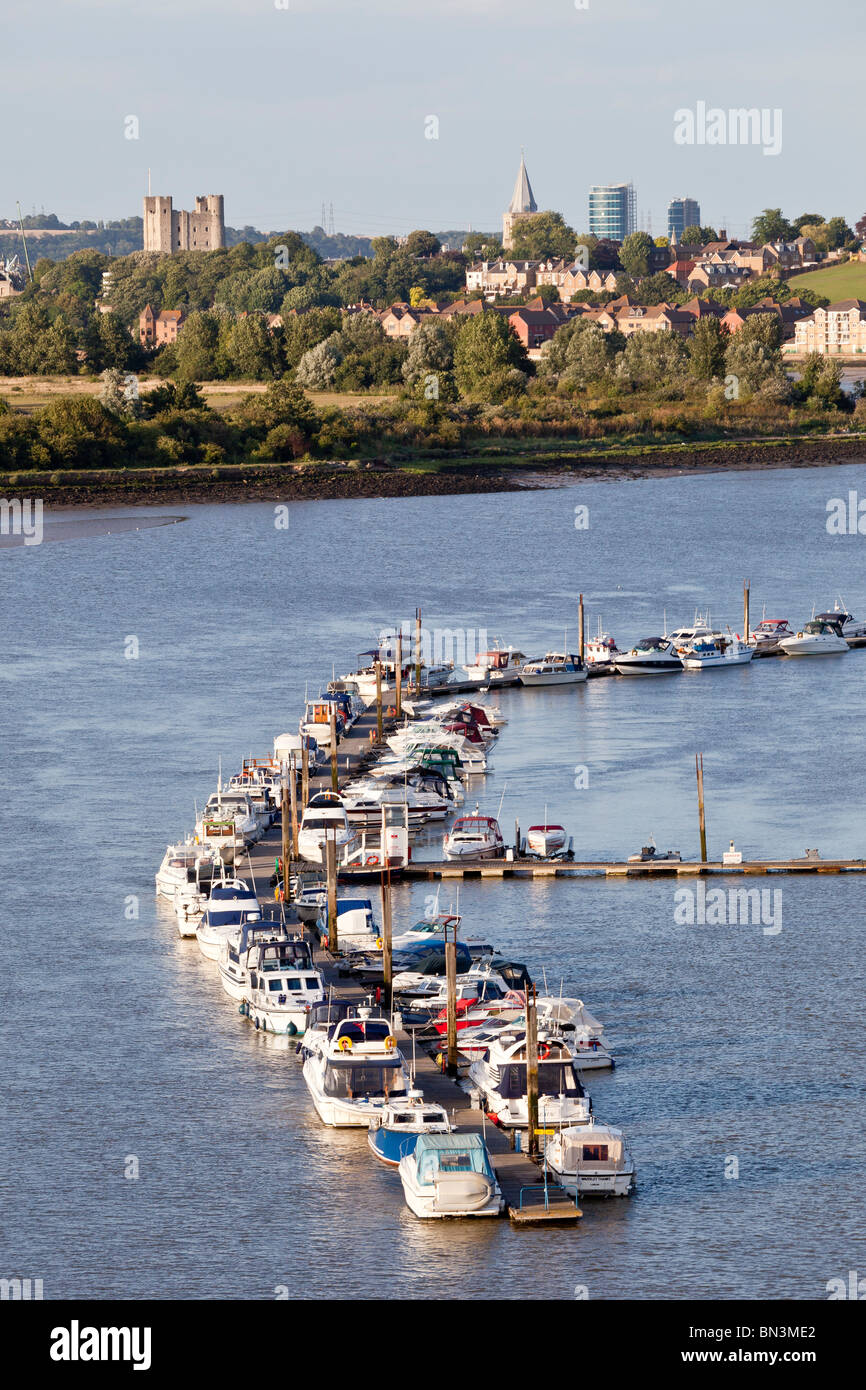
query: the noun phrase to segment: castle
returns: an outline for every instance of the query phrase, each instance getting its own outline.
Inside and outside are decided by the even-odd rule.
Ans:
[[[510,205],[503,215],[503,226],[502,245],[504,250],[510,250],[513,244],[513,228],[516,221],[536,213],[538,209],[529,181],[523,156],[521,154],[521,161]]]
[[[148,196],[144,197],[143,228],[143,250],[169,255],[179,251],[208,251],[224,247],[225,239],[223,195],[211,195],[195,197],[195,211],[173,210],[171,196]]]

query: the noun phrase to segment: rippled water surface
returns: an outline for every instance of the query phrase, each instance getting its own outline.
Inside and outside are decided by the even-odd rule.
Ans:
[[[827,536],[826,500],[866,486],[862,467],[590,485],[526,494],[293,504],[288,531],[278,530],[268,503],[143,511],[182,523],[108,533],[103,512],[53,535],[62,543],[9,549],[2,557],[1,721],[5,747],[2,833],[4,1101],[0,1275],[43,1278],[46,1297],[268,1298],[281,1283],[309,1296],[570,1298],[579,1283],[595,1298],[824,1297],[826,1280],[866,1265],[861,1209],[864,1172],[863,897],[866,881],[852,875],[749,880],[782,891],[780,931],[756,925],[686,926],[675,919],[675,884],[659,881],[466,882],[459,898],[466,926],[585,1001],[603,1019],[620,1065],[589,1083],[597,1115],[625,1129],[638,1162],[639,1192],[629,1202],[588,1203],[578,1230],[514,1233],[507,1223],[422,1224],[403,1206],[398,1177],[374,1164],[363,1133],[334,1133],[318,1124],[293,1055],[245,1027],[194,942],[179,941],[171,914],[154,903],[153,876],[166,843],[186,830],[217,777],[297,723],[305,691],[346,670],[381,628],[423,612],[425,627],[484,629],[533,653],[577,639],[577,591],[585,592],[590,631],[600,614],[621,645],[691,619],[697,605],[741,630],[741,583],[752,579],[752,612],[800,622],[841,595],[855,615],[866,617],[864,538]],[[510,828],[549,814],[569,826],[579,857],[625,857],[649,838],[697,856],[694,752],[704,752],[711,858],[733,838],[748,856],[864,856],[863,782],[866,651],[822,661],[771,660],[734,670],[645,681],[599,680],[577,689],[502,692],[508,722],[478,799]],[[430,883],[396,889],[395,930],[421,911]],[[590,506],[589,530],[574,529],[575,504]],[[139,1180],[123,1177],[128,1155],[139,1159]]]

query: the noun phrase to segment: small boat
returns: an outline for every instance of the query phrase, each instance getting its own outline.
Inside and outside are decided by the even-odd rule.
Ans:
[[[498,1216],[504,1208],[504,1201],[484,1142],[478,1134],[428,1133],[419,1135],[412,1150],[399,1160],[398,1169],[406,1202],[416,1216],[427,1219],[434,1218]]]
[[[794,635],[786,619],[768,619],[764,618],[750,634],[749,641],[754,648],[756,656],[766,655],[778,650],[780,639]]]
[[[385,1105],[371,1118],[368,1135],[368,1144],[374,1155],[388,1166],[397,1167],[401,1159],[412,1152],[419,1137],[429,1133],[447,1134],[453,1132],[446,1110],[442,1106],[424,1101],[422,1092],[411,1090],[404,1101],[398,1102],[392,1101]]]
[[[502,856],[505,846],[497,818],[480,814],[477,806],[473,815],[459,817],[443,840],[443,852],[447,860],[457,860],[467,858],[493,858]]]
[[[806,623],[802,630],[788,637],[783,638],[777,643],[784,654],[793,657],[804,657],[842,654],[850,650],[841,630],[841,624],[838,619],[831,621],[820,617]]]
[[[578,683],[587,680],[586,668],[580,657],[572,653],[562,653],[548,652],[543,657],[526,662],[520,670],[520,681],[525,686],[547,686]]]
[[[480,681],[489,686],[505,686],[519,683],[521,670],[526,659],[525,654],[510,646],[506,648],[497,643],[493,648],[477,654],[473,662],[464,668],[470,679]]]
[[[527,1088],[527,1049],[525,1027],[512,1026],[501,1033],[469,1068],[469,1079],[478,1090],[487,1113],[503,1128],[526,1127],[528,1123]],[[586,1123],[591,1117],[591,1103],[580,1080],[577,1061],[562,1034],[538,1028],[538,1119],[541,1126],[558,1126]]]
[[[817,620],[839,623],[841,634],[846,640],[866,637],[866,622],[858,621],[847,611],[842,603],[837,599],[831,612],[820,613],[816,615]]]
[[[682,667],[687,671],[728,668],[749,663],[754,655],[754,648],[747,643],[741,641],[738,636],[715,634],[710,638],[704,638],[696,641],[682,650],[681,655]]]
[[[303,1075],[317,1112],[323,1123],[331,1127],[369,1127],[370,1120],[378,1110],[391,1101],[405,1101],[410,1088],[408,1074],[389,1020],[368,1006],[360,1006],[355,1013],[328,1026],[326,1032],[305,1045],[306,1059],[303,1066]]]
[[[302,938],[290,936],[286,926],[278,919],[261,919],[257,921],[246,921],[226,934],[221,943],[217,960],[220,980],[227,994],[238,1002],[244,998],[248,988],[252,963],[258,956],[259,948],[265,944],[279,946],[278,957],[285,969],[313,967],[310,945]]]
[[[206,909],[196,929],[196,936],[202,953],[209,959],[217,960],[224,942],[236,929],[248,922],[262,922],[262,915],[260,905],[255,892],[245,880],[231,878],[212,886]]]
[[[374,920],[371,899],[337,897],[337,941],[340,952],[355,951],[368,951],[374,948],[381,950],[381,939],[380,930]],[[320,934],[324,937],[329,935],[327,897],[317,923]]]
[[[546,822],[542,824],[530,826],[527,833],[527,847],[534,854],[544,857],[551,857],[566,847],[568,839],[566,830],[562,825]]]
[[[600,617],[599,616],[597,633],[595,637],[587,640],[584,649],[587,666],[599,670],[612,669],[619,653],[615,640],[610,634],[603,631]]]
[[[188,884],[208,880],[212,877],[217,862],[214,849],[211,845],[204,845],[196,841],[191,835],[183,841],[168,846],[155,876],[155,882],[158,893],[173,902],[178,888],[185,888]]]
[[[653,842],[642,847],[640,853],[628,856],[627,863],[640,863],[670,861],[681,862],[681,852],[677,850],[659,851]]]
[[[630,651],[618,653],[614,660],[614,667],[618,674],[625,676],[651,676],[682,671],[682,662],[670,638],[663,636],[642,638]]]
[[[355,830],[350,826],[341,797],[335,792],[322,792],[313,796],[304,810],[298,835],[298,851],[301,857],[310,862],[321,864],[325,862],[325,838],[335,838],[338,862],[347,849],[356,847],[357,839]]]
[[[628,1196],[633,1189],[635,1178],[635,1166],[621,1130],[613,1128],[594,1119],[589,1124],[566,1128],[556,1133],[546,1145],[546,1164],[565,1191],[576,1198],[591,1195],[610,1196]]]

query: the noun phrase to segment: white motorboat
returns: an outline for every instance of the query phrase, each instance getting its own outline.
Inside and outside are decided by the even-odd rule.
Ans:
[[[454,940],[459,933],[462,918],[456,913],[436,912],[431,916],[425,916],[404,932],[392,936],[392,951],[397,951],[424,941],[428,941],[435,938],[444,938],[446,931],[451,932]]]
[[[663,852],[658,850],[652,841],[650,844],[643,846],[639,854],[629,855],[627,863],[646,863],[666,861],[681,862],[682,857],[680,851],[671,849]]]
[[[226,857],[230,836],[220,833],[219,826],[232,825],[235,831],[234,845],[239,835],[246,846],[261,838],[263,830],[246,790],[231,790],[221,788],[210,796],[201,817],[196,825],[196,834],[202,842],[217,842],[224,862],[231,862]]]
[[[596,636],[587,640],[584,648],[585,658],[587,666],[599,670],[612,669],[619,652],[614,638],[602,628],[601,618],[599,618]]]
[[[846,640],[866,637],[866,622],[857,621],[845,608],[837,599],[833,611],[816,614],[816,620],[839,624],[841,634]]]
[[[473,663],[464,667],[469,679],[482,681],[487,686],[505,686],[519,683],[521,670],[526,659],[526,655],[511,646],[505,647],[497,642],[493,648],[477,654]]]
[[[747,643],[741,641],[738,636],[726,635],[717,633],[710,638],[704,638],[696,641],[682,650],[681,655],[682,666],[686,671],[729,668],[749,663],[754,655],[754,648]]]
[[[470,858],[494,858],[502,855],[505,847],[503,838],[497,818],[480,814],[477,806],[473,815],[459,817],[443,840],[443,852],[446,859],[455,860]]]
[[[410,1088],[409,1077],[389,1020],[378,1015],[371,1008],[362,1006],[354,1016],[344,1018],[329,1026],[324,1036],[305,1044],[304,1078],[318,1114],[323,1123],[332,1127],[369,1127],[370,1120],[381,1107],[390,1102],[406,1100]]]
[[[579,683],[587,679],[586,667],[577,654],[549,652],[542,657],[525,662],[520,672],[520,682],[525,686],[548,686]]]
[[[178,889],[185,887],[188,883],[210,878],[214,872],[215,852],[212,846],[199,843],[189,835],[184,841],[168,846],[155,876],[155,882],[158,893],[173,902]]]
[[[546,1163],[564,1190],[574,1197],[596,1196],[628,1196],[633,1189],[635,1180],[635,1166],[622,1131],[593,1119],[589,1124],[561,1129],[549,1140],[546,1147]]]
[[[447,731],[435,724],[425,723],[410,726],[385,740],[399,762],[410,764],[418,760],[419,756],[431,748],[447,748],[455,751],[463,767],[470,771],[486,771],[492,751],[489,742],[476,730],[467,728],[466,732]],[[388,760],[382,760],[379,767],[386,767]]]
[[[311,770],[324,765],[327,761],[327,752],[320,748],[317,742],[311,737],[290,733],[277,736],[274,740],[274,759],[281,769],[288,770],[293,754],[297,776],[301,774],[304,750],[307,752],[308,766]]]
[[[247,921],[234,928],[223,937],[217,957],[220,980],[228,996],[239,1001],[246,996],[249,985],[251,964],[257,957],[258,949],[265,944],[279,947],[278,955],[286,970],[298,966],[313,968],[310,945],[305,940],[290,935],[286,926],[277,919],[261,919],[257,921]]]
[[[404,1101],[394,1101],[382,1106],[370,1120],[368,1143],[373,1154],[386,1165],[396,1168],[402,1158],[412,1152],[420,1135],[433,1133],[446,1134],[453,1132],[445,1107],[425,1101],[421,1091],[411,1090]]]
[[[771,619],[763,618],[750,634],[749,641],[758,656],[770,653],[778,649],[778,644],[782,638],[794,635],[788,624],[787,619]]]
[[[298,851],[301,857],[310,862],[323,864],[325,860],[325,838],[334,838],[337,850],[338,861],[347,851],[356,847],[357,837],[355,830],[350,826],[341,797],[335,792],[322,792],[313,796],[304,811],[298,835]]]
[[[806,623],[803,629],[792,635],[781,639],[778,644],[784,654],[793,657],[803,657],[842,654],[850,650],[848,644],[842,634],[840,622],[817,618]]]
[[[322,975],[314,968],[308,943],[300,938],[270,942],[261,939],[253,945],[249,954],[249,971],[240,1011],[257,1029],[283,1036],[303,1036],[312,1010],[325,1001],[325,987]]]
[[[460,1134],[426,1133],[419,1135],[411,1151],[399,1160],[398,1169],[406,1202],[416,1216],[427,1219],[497,1216],[503,1211],[504,1201],[485,1144],[480,1135],[472,1133]]]
[[[545,819],[545,823],[530,826],[527,832],[526,844],[531,853],[544,857],[550,857],[564,849],[568,842],[567,832],[561,824],[550,823]]]
[[[469,1079],[480,1093],[483,1106],[504,1128],[525,1127],[528,1123],[527,1094],[527,1057],[525,1028],[504,1029],[490,1045],[483,1056],[472,1063],[469,1069]],[[591,1102],[585,1092],[578,1073],[578,1064],[563,1035],[538,1028],[538,1119],[541,1126],[557,1127],[588,1122],[591,1116]]]
[[[644,637],[628,651],[617,653],[613,664],[618,674],[625,676],[652,676],[682,671],[682,662],[670,638],[664,636]]]
[[[381,950],[381,939],[380,930],[374,919],[371,900],[360,898],[337,897],[337,941],[340,952]],[[319,932],[323,937],[331,935],[326,900],[318,921]]]
[[[290,881],[292,905],[301,921],[306,924],[315,922],[319,917],[323,908],[327,903],[327,881],[323,878],[319,879],[295,880],[293,885]]]
[[[196,929],[196,936],[201,950],[206,958],[217,961],[224,941],[232,932],[247,922],[260,922],[262,918],[261,908],[254,890],[245,880],[230,878],[212,886],[206,909]]]

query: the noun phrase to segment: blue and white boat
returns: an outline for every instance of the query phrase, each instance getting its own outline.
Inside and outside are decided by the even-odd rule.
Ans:
[[[419,1137],[424,1134],[450,1134],[452,1129],[446,1110],[438,1104],[425,1102],[421,1091],[410,1090],[404,1102],[390,1101],[371,1119],[368,1140],[369,1146],[376,1157],[391,1167],[397,1167],[401,1159],[412,1152]]]
[[[231,878],[212,886],[207,905],[196,931],[196,936],[202,953],[209,959],[218,960],[223,943],[235,931],[247,922],[262,922],[262,913],[255,891],[245,880]]]
[[[433,1218],[498,1216],[503,1209],[504,1201],[484,1141],[475,1133],[419,1134],[412,1151],[401,1158],[398,1167],[406,1203],[417,1217],[429,1219]]]

